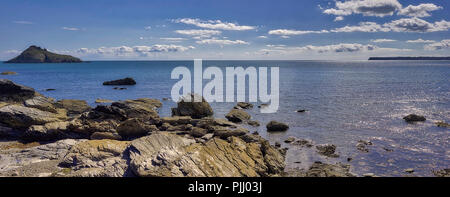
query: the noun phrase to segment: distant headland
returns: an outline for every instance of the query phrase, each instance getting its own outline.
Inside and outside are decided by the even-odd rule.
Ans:
[[[420,57],[421,56],[415,57],[411,57],[411,56],[409,57],[370,57],[369,60],[450,60],[450,57],[428,57],[424,56]]]
[[[12,59],[5,62],[6,63],[78,63],[82,62],[82,60],[78,58],[68,55],[64,55],[53,53],[46,50],[48,49],[41,48],[33,45],[29,47],[18,56]]]

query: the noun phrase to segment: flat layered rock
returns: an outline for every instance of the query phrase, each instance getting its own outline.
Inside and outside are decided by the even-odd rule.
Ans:
[[[40,110],[35,108],[31,108],[19,105],[8,105],[0,108],[0,123],[3,123],[13,128],[26,128],[32,125],[41,125],[52,122],[62,121],[67,119],[66,113],[53,113],[45,111]]]
[[[71,167],[72,171],[69,176],[96,177],[122,177],[127,175],[128,166],[126,157],[124,157],[124,153],[130,142],[105,139],[103,140],[92,140],[81,142],[72,147],[64,157],[60,165],[67,167]]]
[[[133,141],[130,147],[130,166],[134,173],[139,176],[190,177],[234,177],[249,176],[253,177],[260,176],[269,176],[273,174],[280,173],[284,168],[284,156],[276,149],[268,144],[268,142],[262,144],[256,143],[247,143],[236,137],[231,137],[230,142],[217,138],[213,138],[205,143],[195,143],[195,141],[175,135],[166,133],[157,133],[150,136],[143,137]]]

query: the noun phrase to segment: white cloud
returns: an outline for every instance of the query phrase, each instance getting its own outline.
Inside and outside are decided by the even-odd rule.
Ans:
[[[410,43],[433,43],[437,41],[432,40],[424,40],[421,38],[420,38],[416,40],[408,40],[405,42]]]
[[[417,18],[405,18],[401,19],[395,20],[389,23],[384,24],[384,26],[396,32],[430,32],[443,31],[447,31],[450,27],[450,22],[444,20],[433,23],[428,22],[424,20]]]
[[[35,23],[28,21],[27,21],[13,21],[13,23],[19,24],[30,25]]]
[[[306,48],[304,49],[314,51],[321,53],[330,52],[342,53],[343,52],[350,52],[367,51],[371,51],[375,49],[377,47],[373,45],[364,45],[355,43],[351,44],[341,43],[342,44],[333,45],[317,46],[309,45],[302,48]]]
[[[269,37],[266,36],[258,36],[257,38],[265,39]]]
[[[173,20],[173,22],[178,23],[182,23],[192,25],[203,28],[211,29],[230,30],[241,31],[248,30],[252,30],[256,28],[254,26],[238,25],[237,23],[223,22],[220,20],[208,20],[206,21],[198,19],[186,18],[181,18],[183,19],[179,19]]]
[[[398,15],[404,15],[414,17],[427,17],[432,16],[428,13],[434,11],[441,9],[443,9],[443,7],[430,3],[424,3],[426,4],[421,4],[416,6],[410,5],[405,8],[401,9],[398,13]]]
[[[153,28],[151,26],[147,26],[143,28],[146,30],[151,30]]]
[[[372,42],[377,43],[390,42],[394,42],[398,40],[388,39],[374,39],[372,40],[370,41]]]
[[[442,41],[426,45],[424,48],[427,50],[432,50],[432,51],[436,50],[449,49],[450,47],[450,39],[445,39],[447,40],[442,40]]]
[[[75,52],[82,55],[98,55],[107,56],[130,57],[143,56],[147,56],[153,53],[159,53],[178,52],[182,52],[196,48],[192,46],[186,46],[188,47],[177,45],[165,45],[157,44],[150,46],[133,46],[131,47],[127,46],[113,47],[101,47],[96,49],[82,48],[79,49]]]
[[[71,31],[79,31],[80,29],[79,28],[71,27],[63,27],[60,29]]]
[[[176,30],[175,32],[179,34],[190,36],[192,36],[197,39],[202,38],[208,38],[214,35],[218,35],[222,33],[221,31],[215,30],[201,30],[193,29],[191,30]]]
[[[402,5],[396,0],[349,0],[344,2],[338,1],[335,2],[335,8],[332,8],[324,10],[323,13],[332,15],[345,16],[353,14],[362,14],[365,16],[374,16],[381,17],[394,15],[395,11],[402,9]]]
[[[323,33],[330,33],[326,30],[318,31],[307,31],[295,30],[281,29],[278,29],[274,30],[270,30],[268,33],[268,34],[273,35],[289,36],[294,35],[300,35],[307,34],[318,33],[316,34]]]
[[[324,53],[347,53],[378,52],[399,52],[412,51],[409,49],[385,48],[383,48],[373,45],[365,45],[357,43],[340,43],[342,44],[328,45],[324,45],[320,46],[310,45],[298,47],[289,47],[282,45],[267,45],[268,49],[262,49],[258,51],[264,55],[273,54],[284,54],[282,55],[291,54],[298,54],[307,52]]]
[[[188,39],[184,38],[172,37],[168,37],[166,38],[159,38],[162,40],[170,42],[180,42]]]
[[[342,16],[337,16],[334,20],[335,22],[344,20],[344,17]]]
[[[210,39],[207,39],[196,41],[197,44],[210,44],[227,45],[246,44],[250,44],[249,43],[241,40],[233,40],[219,39],[214,38]]]
[[[354,26],[347,26],[331,30],[331,32],[339,33],[340,32],[386,32],[390,31],[390,29],[382,26],[374,22],[362,22],[358,24],[360,25]]]
[[[422,19],[414,17],[415,18],[404,18],[396,20],[383,24],[378,24],[375,22],[362,22],[357,25],[351,26],[346,26],[329,30],[312,31],[306,30],[294,30],[282,29],[270,30],[268,33],[272,35],[288,36],[297,35],[311,34],[334,33],[340,33],[347,32],[345,33],[354,32],[416,32],[421,33],[443,31],[448,31],[450,28],[450,22],[445,20],[437,21],[433,23],[428,22]]]

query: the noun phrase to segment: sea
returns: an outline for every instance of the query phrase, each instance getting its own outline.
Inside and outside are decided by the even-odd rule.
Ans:
[[[306,169],[315,161],[326,163],[339,163],[350,165],[351,172],[360,175],[367,173],[373,173],[378,176],[433,176],[432,171],[450,167],[450,128],[436,127],[435,122],[442,121],[450,123],[450,61],[203,61],[203,69],[212,66],[221,68],[225,76],[225,67],[279,67],[279,91],[280,104],[277,113],[261,113],[258,107],[262,102],[255,102],[253,109],[248,110],[253,119],[261,123],[260,127],[244,126],[252,132],[256,131],[272,143],[279,142],[282,147],[288,148],[286,160],[286,170]],[[172,107],[176,106],[176,102],[162,98],[171,98],[172,86],[180,80],[171,78],[171,72],[176,67],[183,66],[189,68],[193,73],[194,61],[92,61],[83,63],[57,64],[10,64],[0,63],[0,71],[15,71],[18,75],[4,75],[0,77],[31,87],[45,95],[57,99],[78,99],[85,100],[92,106],[98,105],[94,101],[99,98],[117,101],[126,99],[147,98],[161,99],[163,106],[159,112],[161,116],[170,116]],[[337,148],[338,159],[319,155],[314,147],[309,148],[283,143],[290,136],[310,140],[316,145],[323,144],[334,144]],[[134,86],[128,86],[123,90],[113,89],[117,86],[102,86],[103,82],[132,76],[138,83]],[[211,102],[215,117],[221,118],[233,108],[236,102]],[[284,132],[268,133],[265,125],[272,120],[289,123],[289,130]],[[407,123],[402,118],[411,113],[426,116],[426,122]],[[373,145],[367,146],[369,152],[360,152],[356,146],[359,140],[371,141]],[[409,174],[404,171],[409,168],[413,168],[415,173]],[[308,110],[303,113],[295,112],[301,109]],[[210,80],[202,80],[204,85]],[[56,89],[53,91],[44,91],[47,89]]]

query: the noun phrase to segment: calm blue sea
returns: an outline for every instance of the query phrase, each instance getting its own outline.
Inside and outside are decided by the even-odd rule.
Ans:
[[[203,68],[210,66],[224,67],[229,66],[280,66],[280,108],[276,114],[261,114],[256,107],[250,112],[254,120],[259,120],[263,126],[257,128],[249,127],[251,131],[257,131],[273,143],[277,141],[288,148],[287,167],[291,169],[296,168],[305,168],[315,161],[323,161],[329,163],[340,162],[350,164],[353,172],[359,174],[371,172],[380,175],[401,176],[406,175],[403,171],[407,168],[415,168],[415,175],[431,175],[431,170],[446,168],[450,168],[450,130],[446,128],[438,128],[433,123],[437,121],[450,122],[450,61],[351,61],[347,62],[335,61],[203,61]],[[160,99],[170,96],[171,87],[179,80],[172,80],[170,76],[172,69],[178,66],[193,67],[193,61],[94,61],[94,62],[75,64],[8,64],[0,63],[0,71],[16,71],[18,75],[0,76],[31,87],[45,95],[58,99],[85,99],[93,106],[96,98],[120,100],[147,97]],[[284,139],[291,136],[313,140],[315,144],[331,143],[336,145],[340,158],[325,158],[314,153],[314,148],[302,148],[284,144]],[[138,84],[125,90],[115,90],[110,86],[102,86],[103,81],[118,79],[132,76]],[[290,128],[287,132],[277,133],[266,133],[265,125],[270,119],[289,123]],[[212,103],[216,117],[222,117],[233,107],[235,103]],[[401,118],[410,113],[425,115],[427,119],[425,123],[407,124]],[[373,145],[369,147],[370,153],[357,152],[356,144],[359,139],[372,141]],[[171,101],[163,101],[164,106],[160,112],[161,116],[170,116],[170,107],[176,104]],[[296,109],[308,109],[308,113],[296,113]],[[44,92],[49,88],[57,89],[54,91]],[[346,162],[349,157],[353,160]]]

